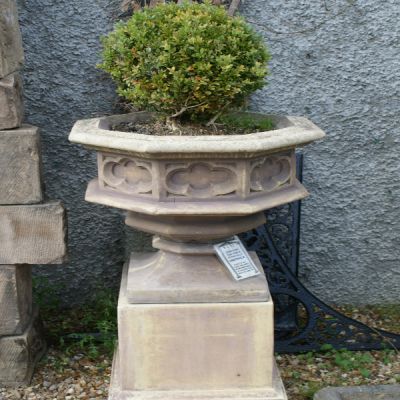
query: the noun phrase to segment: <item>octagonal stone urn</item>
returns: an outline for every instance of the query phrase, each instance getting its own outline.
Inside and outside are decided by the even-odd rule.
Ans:
[[[110,395],[111,399],[161,399],[165,400],[204,399],[262,399],[284,400],[286,396],[273,360],[273,307],[265,276],[255,254],[251,255],[260,270],[260,275],[241,281],[235,281],[214,253],[213,244],[265,223],[264,210],[303,198],[309,193],[296,178],[295,148],[324,137],[324,133],[306,118],[272,116],[276,130],[243,135],[201,136],[155,136],[115,131],[111,128],[123,122],[145,122],[157,117],[151,113],[138,112],[127,114],[78,121],[71,131],[70,140],[96,150],[98,155],[98,177],[89,182],[85,200],[127,210],[126,224],[154,235],[153,244],[157,252],[132,255],[124,270],[118,309],[119,341],[114,363]],[[261,114],[246,114],[255,119],[260,118]]]
[[[110,130],[112,126],[124,122],[134,121],[143,122],[155,117],[151,113],[137,112],[126,114],[78,121],[74,126],[69,137],[70,141],[95,149],[98,153],[98,178],[92,181],[87,190],[86,199],[137,213],[164,216],[211,216],[246,215],[305,197],[307,193],[305,189],[296,179],[295,148],[324,137],[324,132],[304,117],[286,117],[270,116],[275,120],[276,130],[243,135],[196,136],[156,136]],[[246,112],[254,118],[260,118],[260,114]]]

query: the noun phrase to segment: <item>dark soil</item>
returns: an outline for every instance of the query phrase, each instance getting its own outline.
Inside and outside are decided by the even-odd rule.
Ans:
[[[225,135],[248,134],[267,130],[265,128],[261,127],[234,126],[221,123],[216,123],[210,126],[191,123],[176,123],[176,125],[168,124],[166,121],[159,120],[151,122],[122,122],[112,126],[112,130],[116,131],[129,132],[148,135],[161,136],[173,135],[178,136],[191,136],[214,135]]]
[[[142,134],[158,136],[176,135],[183,136],[217,135],[238,134],[253,133],[240,128],[229,128],[224,125],[216,125],[207,127],[207,126],[191,124],[177,124],[175,127],[169,126],[163,121],[157,121],[149,123],[125,122],[117,124],[112,127],[114,131],[132,132]]]

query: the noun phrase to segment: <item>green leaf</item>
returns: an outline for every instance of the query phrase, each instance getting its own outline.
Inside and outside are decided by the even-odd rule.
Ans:
[[[127,22],[117,24],[112,32],[101,39],[103,45],[102,60],[98,67],[109,73],[116,83],[118,93],[138,108],[150,109],[161,112],[172,113],[188,104],[197,104],[199,99],[202,106],[190,108],[182,117],[203,118],[208,114],[215,115],[221,110],[226,110],[227,103],[233,108],[241,106],[252,92],[265,85],[265,78],[268,73],[267,66],[270,56],[260,36],[240,17],[229,17],[223,7],[215,7],[209,1],[202,4],[189,2],[179,5],[172,3],[164,4],[135,13]]]

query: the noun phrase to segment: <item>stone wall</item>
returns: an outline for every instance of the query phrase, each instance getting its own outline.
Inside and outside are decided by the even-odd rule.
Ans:
[[[96,175],[95,154],[69,142],[67,136],[76,119],[112,113],[116,99],[114,89],[106,77],[96,69],[99,49],[99,36],[110,30],[115,16],[115,6],[108,0],[63,0],[54,2],[50,0],[18,1],[21,27],[25,51],[25,68],[23,72],[25,97],[26,119],[32,123],[41,127],[41,133],[44,179],[48,196],[62,199],[67,209],[69,246],[68,263],[62,266],[45,266],[33,272],[40,276],[39,283],[50,284],[58,288],[67,305],[81,301],[94,294],[93,288],[105,282],[119,287],[119,276],[124,256],[123,221],[117,211],[85,202],[84,195],[88,180]]]
[[[16,386],[30,382],[35,364],[45,352],[45,345],[37,309],[32,300],[31,264],[52,264],[61,263],[65,260],[66,252],[65,234],[66,228],[64,209],[59,201],[44,201],[42,189],[40,139],[39,128],[23,123],[23,97],[21,80],[19,71],[24,59],[21,36],[18,24],[17,8],[14,0],[5,0],[0,3],[0,235],[0,386]]]
[[[335,0],[323,0],[303,2],[292,0],[251,0],[244,3],[242,11],[247,18],[255,23],[269,45],[272,55],[270,84],[253,98],[253,109],[307,116],[327,132],[327,139],[305,149],[304,183],[312,194],[303,204],[302,224],[301,273],[304,282],[325,300],[346,303],[368,303],[397,302],[400,288],[400,221],[398,207],[400,192],[400,138],[398,107],[400,72],[399,56],[400,10],[396,0]],[[84,202],[83,197],[87,181],[95,175],[95,158],[93,153],[67,142],[67,134],[76,119],[112,113],[116,99],[109,79],[95,68],[99,50],[99,35],[108,32],[117,16],[117,1],[103,0],[19,0],[26,64],[24,78],[27,115],[29,122],[42,127],[44,172],[48,195],[62,199],[69,211],[69,263],[61,267],[47,267],[39,272],[64,285],[62,292],[66,302],[78,301],[89,294],[97,281],[118,286],[125,236],[121,217],[116,211]],[[130,241],[142,243],[142,236],[129,234]]]
[[[348,303],[365,303],[398,302],[400,287],[400,215],[398,205],[400,198],[400,133],[399,114],[400,78],[399,58],[400,32],[400,8],[395,0],[376,1],[372,0],[354,1],[348,0],[304,2],[251,0],[244,8],[245,16],[264,27],[259,29],[270,46],[273,57],[269,86],[255,97],[254,103],[257,109],[307,116],[327,132],[327,139],[305,149],[304,183],[311,193],[310,198],[303,202],[300,270],[304,282],[324,300]]]

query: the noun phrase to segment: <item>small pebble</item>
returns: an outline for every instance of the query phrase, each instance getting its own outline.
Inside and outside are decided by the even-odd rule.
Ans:
[[[107,400],[112,361],[110,356],[100,355],[97,360],[89,359],[85,354],[79,353],[68,356],[61,351],[50,348],[45,362],[41,362],[36,369],[31,385],[26,388],[0,388],[0,400]],[[335,362],[335,356],[317,353],[311,358],[293,354],[279,354],[276,358],[288,394],[288,398],[292,400],[305,400],[309,395],[310,391],[323,386],[382,385],[395,384],[400,381],[400,356],[394,352],[386,353],[375,351],[371,351],[367,353],[371,356],[373,361],[364,367],[371,373],[368,378],[363,377],[359,370],[343,371]],[[374,319],[368,316],[367,323],[373,326]]]

